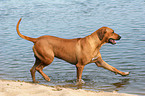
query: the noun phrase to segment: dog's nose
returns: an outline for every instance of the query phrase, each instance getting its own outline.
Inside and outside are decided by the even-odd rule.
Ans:
[[[118,40],[122,39],[120,38],[122,37],[118,35]]]

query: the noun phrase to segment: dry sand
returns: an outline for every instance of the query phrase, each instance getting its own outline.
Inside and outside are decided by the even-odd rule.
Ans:
[[[123,93],[111,92],[97,92],[87,91],[80,89],[76,90],[68,88],[52,87],[42,85],[31,83],[22,82],[18,81],[2,80],[0,80],[0,96],[136,96],[134,95],[127,94]]]

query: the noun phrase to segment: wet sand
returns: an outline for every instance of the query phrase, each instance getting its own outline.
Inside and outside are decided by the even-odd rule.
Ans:
[[[133,95],[124,93],[110,92],[102,92],[88,91],[80,89],[76,90],[68,88],[57,87],[57,86],[52,87],[44,85],[36,84],[32,83],[28,83],[19,81],[3,80],[0,80],[0,96],[136,96],[138,95]]]

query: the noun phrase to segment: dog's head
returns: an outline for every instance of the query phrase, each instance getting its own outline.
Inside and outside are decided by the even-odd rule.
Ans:
[[[120,40],[121,36],[120,36],[114,32],[115,31],[108,27],[102,27],[96,31],[99,39],[100,39],[100,41],[104,42],[102,43],[107,43],[116,44],[116,41],[114,40]]]

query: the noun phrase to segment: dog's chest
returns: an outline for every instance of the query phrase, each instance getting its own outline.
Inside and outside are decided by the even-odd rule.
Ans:
[[[92,63],[96,62],[99,56],[99,53],[98,55],[99,52],[95,52],[92,57],[91,59],[91,63]]]
[[[92,58],[90,63],[93,63],[97,62],[98,56]]]
[[[96,57],[92,58],[92,61],[96,61],[98,57],[97,55]]]

